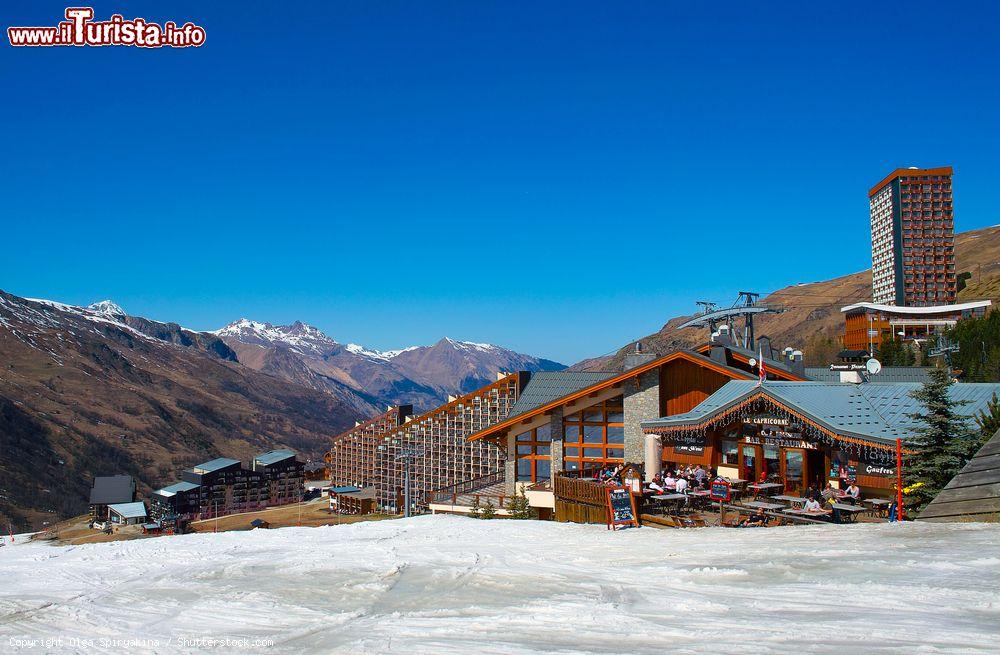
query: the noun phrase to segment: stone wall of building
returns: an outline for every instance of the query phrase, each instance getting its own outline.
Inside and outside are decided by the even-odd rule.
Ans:
[[[563,422],[564,413],[562,406],[552,410],[550,417],[550,433],[552,441],[550,453],[551,459],[551,475],[554,476],[564,469],[563,456],[564,429]]]
[[[624,382],[624,412],[625,458],[626,462],[635,463],[642,463],[644,459],[644,435],[640,425],[642,421],[659,417],[660,406],[659,381],[659,369],[655,368],[639,375],[638,386],[633,378]]]

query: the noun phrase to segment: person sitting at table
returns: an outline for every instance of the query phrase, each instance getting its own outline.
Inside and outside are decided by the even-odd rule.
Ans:
[[[675,481],[675,493],[685,493],[689,486],[687,479],[683,477],[680,478]]]
[[[693,471],[693,475],[699,487],[704,485],[704,481],[707,476],[706,472],[699,463]]]
[[[851,480],[849,485],[845,491],[843,499],[846,502],[856,506],[860,501],[860,489],[857,485],[855,480]]]
[[[803,507],[804,510],[811,513],[825,513],[825,511],[815,497],[810,496],[806,501]]]
[[[745,519],[740,525],[740,527],[762,527],[765,525],[767,517],[763,508],[758,508],[756,512]]]
[[[826,486],[821,493],[821,495],[824,500],[828,500],[832,498],[839,498],[839,491],[832,486],[832,482],[828,481]]]
[[[674,491],[676,487],[676,479],[672,472],[668,472],[666,477],[663,481],[663,485],[664,489],[670,491]]]
[[[662,478],[658,473],[649,484],[649,489],[657,493],[662,493],[665,491],[662,485]]]

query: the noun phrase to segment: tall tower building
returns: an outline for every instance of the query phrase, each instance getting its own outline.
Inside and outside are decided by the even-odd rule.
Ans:
[[[954,303],[957,295],[954,243],[952,167],[926,169],[910,168],[896,169],[869,191],[872,244],[873,300],[879,304],[906,306],[928,306]]]

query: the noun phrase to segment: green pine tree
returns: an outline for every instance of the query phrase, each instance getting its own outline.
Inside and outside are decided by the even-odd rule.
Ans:
[[[536,518],[535,510],[530,506],[523,485],[516,492],[508,501],[506,508],[510,517],[514,519],[520,519],[520,520]]]
[[[472,518],[477,519],[481,518],[482,510],[478,494],[474,499],[474,501],[468,514]]]
[[[952,401],[948,390],[953,382],[946,369],[936,368],[929,372],[929,378],[920,389],[911,392],[911,396],[923,405],[925,411],[909,415],[918,424],[907,446],[913,453],[906,456],[904,471],[907,485],[916,486],[909,495],[914,508],[918,510],[927,505],[960,470],[971,456],[969,452],[979,435],[969,426],[969,417],[960,415],[957,410],[967,401]]]
[[[484,506],[483,506],[480,518],[487,520],[495,518],[496,514],[496,508],[488,498]]]
[[[990,439],[1000,430],[1000,401],[995,391],[991,399],[986,406],[975,419],[980,431],[979,439],[975,443],[973,450],[970,454],[970,458]]]

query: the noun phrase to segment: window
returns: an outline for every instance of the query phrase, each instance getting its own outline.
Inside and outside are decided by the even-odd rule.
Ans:
[[[566,470],[574,470],[624,462],[624,418],[622,398],[619,396],[564,417],[564,457]]]
[[[550,455],[551,451],[551,427],[547,424],[520,434],[515,437],[517,464],[517,481],[535,483],[550,479],[551,471]]]
[[[736,441],[723,440],[721,443],[721,463],[727,465],[731,465],[735,466],[739,464],[738,446]]]

